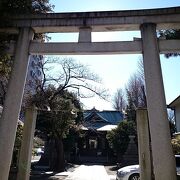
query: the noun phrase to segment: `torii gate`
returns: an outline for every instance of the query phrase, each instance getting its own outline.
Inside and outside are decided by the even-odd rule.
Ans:
[[[28,58],[30,54],[112,54],[130,54],[142,53],[145,73],[145,80],[147,92],[147,104],[152,145],[153,164],[155,177],[156,180],[176,180],[176,175],[175,164],[170,139],[169,126],[167,118],[166,104],[162,76],[159,53],[180,52],[180,40],[158,40],[156,34],[156,29],[180,29],[180,7],[173,8],[169,8],[142,10],[122,11],[95,12],[73,13],[55,13],[35,15],[29,15],[17,16],[12,18],[12,24],[6,27],[0,27],[0,31],[2,31],[19,34],[17,42],[10,44],[9,53],[15,55],[14,65],[5,101],[2,117],[0,121],[0,180],[7,180],[10,167],[11,160],[15,136],[17,123],[19,115],[28,64]],[[141,30],[141,39],[132,41],[122,42],[91,42],[91,32],[116,31],[127,31],[130,30]],[[78,43],[41,43],[32,40],[34,33],[45,33],[47,32],[79,32],[79,39]]]

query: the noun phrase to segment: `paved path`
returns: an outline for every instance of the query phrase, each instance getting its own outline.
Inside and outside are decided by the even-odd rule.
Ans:
[[[99,165],[82,165],[80,166],[65,179],[66,180],[110,180],[110,179],[104,167],[105,166]]]

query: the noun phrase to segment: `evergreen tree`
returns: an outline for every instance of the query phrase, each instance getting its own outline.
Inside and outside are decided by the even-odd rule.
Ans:
[[[164,38],[168,40],[173,39],[180,39],[180,29],[171,29],[169,30],[163,30],[159,31],[158,35],[159,35],[160,38]],[[180,55],[179,53],[167,53],[169,54],[165,54],[166,59],[167,58],[175,56],[173,57],[175,57]]]
[[[120,161],[122,156],[123,156],[127,149],[130,139],[129,140],[129,135],[134,135],[136,134],[136,130],[135,125],[132,121],[124,121],[120,123],[119,124],[117,128],[112,130],[108,132],[106,137],[107,137],[108,142],[110,146],[113,150],[113,151],[117,153],[118,159],[118,161]]]
[[[23,14],[39,14],[51,12],[54,7],[54,6],[49,3],[49,0],[2,0],[0,7],[0,9],[1,15],[5,16]]]
[[[43,94],[36,94],[34,98],[34,103],[38,102],[38,106],[40,107],[40,103],[42,104],[41,109],[43,108],[45,109],[38,112],[40,112],[37,119],[36,129],[37,129],[36,133],[41,137],[44,137],[47,141],[48,148],[46,145],[45,150],[46,151],[40,162],[41,163],[47,163],[47,159],[48,161],[51,169],[59,172],[64,171],[65,167],[64,150],[63,143],[63,139],[68,138],[66,137],[70,134],[68,133],[73,130],[78,122],[81,121],[82,116],[81,115],[81,106],[75,95],[65,90],[58,95],[50,101],[49,101],[48,105],[49,111],[46,110],[46,107],[47,103],[46,99],[49,99],[56,90],[56,88],[52,86],[49,86]]]

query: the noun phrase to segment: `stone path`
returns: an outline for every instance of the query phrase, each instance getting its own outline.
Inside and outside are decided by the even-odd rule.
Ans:
[[[69,167],[67,171],[55,174],[53,172],[41,171],[35,171],[31,172],[31,175],[30,180],[115,180],[116,178],[116,170],[112,170],[114,169],[114,165],[113,165],[106,166],[102,165],[86,164],[84,165],[74,165]]]
[[[110,180],[110,178],[107,173],[103,165],[83,165],[79,166],[79,167],[75,169],[75,171],[70,174],[65,180]]]

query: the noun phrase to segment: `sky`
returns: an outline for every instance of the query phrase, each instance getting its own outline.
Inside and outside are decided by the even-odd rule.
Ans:
[[[110,95],[109,102],[96,97],[88,99],[81,99],[85,109],[90,109],[94,107],[99,110],[109,110],[113,109],[112,104],[112,98],[117,89],[121,88],[125,88],[129,78],[136,72],[137,72],[138,62],[142,57],[140,54],[138,55],[89,55],[59,56],[61,58],[70,57],[83,64],[88,65],[91,71],[97,74],[101,77],[102,81],[102,86],[109,90]],[[180,0],[125,0],[127,1],[121,0],[50,0],[51,4],[55,5],[54,12],[77,12],[100,11],[126,10],[145,9],[160,8],[180,6]],[[176,97],[180,95],[180,57],[172,58],[168,59],[164,58],[164,55],[160,55],[163,76],[164,86],[167,104],[173,101]],[[116,41],[133,40],[133,37],[141,37],[140,32],[137,31],[133,32],[124,32],[96,33],[92,33],[92,42],[105,41]],[[51,37],[51,42],[77,42],[78,38],[78,33],[59,33],[57,34],[49,34]]]

